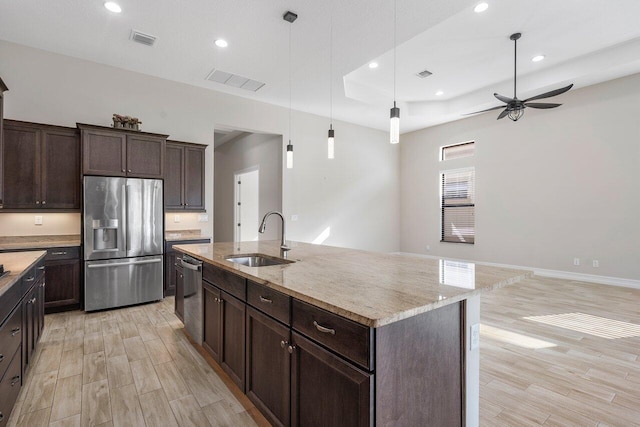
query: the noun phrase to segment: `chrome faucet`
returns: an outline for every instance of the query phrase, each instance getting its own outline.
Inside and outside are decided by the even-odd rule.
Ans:
[[[286,245],[286,223],[283,214],[277,211],[271,211],[266,213],[263,218],[260,226],[258,231],[261,233],[264,233],[266,228],[266,222],[267,218],[273,214],[279,215],[282,220],[282,227],[281,244],[280,249],[284,252],[292,249]]]

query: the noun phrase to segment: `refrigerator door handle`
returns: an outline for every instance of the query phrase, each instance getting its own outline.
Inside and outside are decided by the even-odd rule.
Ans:
[[[123,186],[123,195],[124,195],[122,204],[123,208],[123,214],[122,212],[123,220],[123,235],[125,242],[125,254],[129,255],[128,254],[129,250],[129,244],[128,221],[128,206],[129,202],[128,195],[128,187],[125,182]]]
[[[134,265],[149,264],[154,263],[158,263],[162,262],[162,259],[153,259],[149,260],[126,262],[115,263],[97,264],[88,264],[87,267],[91,269],[96,268],[107,268],[119,266]]]

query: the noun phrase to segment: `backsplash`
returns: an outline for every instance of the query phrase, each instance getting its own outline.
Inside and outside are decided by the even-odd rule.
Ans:
[[[65,235],[79,235],[81,231],[81,213],[0,213],[0,236],[20,236]],[[36,217],[42,217],[42,225],[36,225]]]

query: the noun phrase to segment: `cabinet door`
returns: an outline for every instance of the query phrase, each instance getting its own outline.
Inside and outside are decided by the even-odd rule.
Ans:
[[[176,267],[175,272],[175,313],[178,318],[184,323],[184,282],[183,269],[180,267]]]
[[[3,137],[4,133],[3,126],[4,122],[3,117],[3,88],[0,84],[0,208],[3,208],[4,199],[3,196],[3,155],[4,151]]]
[[[37,323],[35,307],[37,288],[34,286],[25,296],[22,302],[22,308],[23,312],[22,316],[23,324],[23,341],[22,345],[23,357],[23,374],[32,361],[32,353],[35,348],[36,340],[36,329]]]
[[[298,334],[293,331],[292,336],[293,341],[291,391],[291,425],[308,427],[321,426],[369,426],[373,424],[372,410],[373,386],[373,375],[360,370],[332,353]]]
[[[178,260],[175,251],[171,250],[166,250],[165,255],[165,272],[164,297],[176,294],[175,293],[176,267],[175,265]]]
[[[164,179],[164,200],[166,209],[171,210],[180,210],[184,209],[184,202],[183,198],[184,188],[184,149],[183,145],[166,143]]]
[[[127,176],[131,177],[150,178],[163,178],[164,161],[165,141],[164,139],[145,136],[127,135],[126,154]]]
[[[290,336],[289,328],[274,320],[251,307],[247,307],[246,352],[246,394],[273,426],[288,426],[290,415],[290,363],[291,357],[288,351]]]
[[[221,324],[222,320],[221,315],[221,306],[222,302],[219,289],[206,283],[203,283],[203,296],[204,314],[203,337],[203,346],[216,362],[220,363],[221,345],[221,339],[222,331]]]
[[[37,300],[33,302],[35,306],[34,308],[36,320],[36,328],[37,330],[35,338],[35,345],[39,341],[43,331],[44,327],[44,315],[45,293],[45,288],[46,284],[44,274],[40,280],[36,287],[35,295]]]
[[[185,163],[184,172],[184,199],[185,209],[190,210],[204,210],[205,206],[205,176],[205,149],[186,146],[184,152]]]
[[[225,371],[244,393],[245,361],[245,318],[246,304],[225,292],[221,292],[222,308],[222,333],[221,366]]]
[[[80,304],[80,262],[78,258],[71,260],[47,261],[45,272],[45,280],[46,284],[45,289],[44,306],[47,312],[58,311],[62,308],[78,308]]]
[[[42,130],[41,175],[42,200],[41,204],[43,208],[58,209],[80,209],[80,147],[79,136],[75,130]]]
[[[91,130],[82,130],[82,137],[83,159],[83,173],[91,175],[126,176],[126,135],[121,133]]]
[[[38,129],[25,126],[18,126],[11,124],[6,124],[4,130],[4,148],[3,152],[4,172],[4,209],[31,209],[40,207],[40,159],[40,137]]]

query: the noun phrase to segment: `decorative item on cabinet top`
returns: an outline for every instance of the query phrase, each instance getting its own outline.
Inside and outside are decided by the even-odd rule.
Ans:
[[[119,128],[140,131],[139,125],[143,123],[138,118],[129,116],[125,116],[114,113],[112,117],[113,119],[113,128]]]

